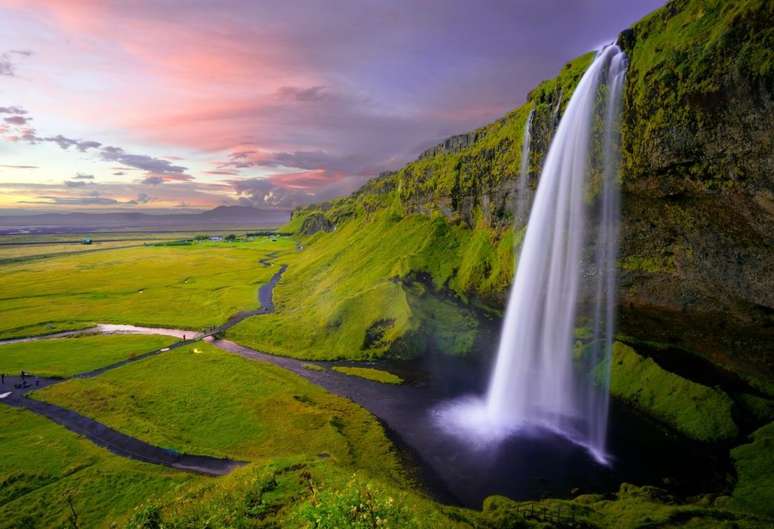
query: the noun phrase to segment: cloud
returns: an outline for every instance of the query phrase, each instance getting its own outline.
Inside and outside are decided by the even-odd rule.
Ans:
[[[11,77],[15,76],[16,72],[15,68],[16,68],[15,60],[14,56],[28,57],[32,55],[32,52],[28,50],[11,50],[6,52],[0,53],[0,76],[6,76]]]
[[[56,135],[57,136],[43,138],[39,141],[51,142],[56,143],[61,148],[65,150],[69,149],[69,147],[74,146],[78,151],[85,152],[92,148],[99,148],[102,144],[96,141],[74,139],[66,137],[60,134]]]
[[[94,180],[94,175],[81,173],[77,173],[74,179],[81,180]]]
[[[13,169],[37,169],[40,167],[33,165],[10,165],[2,164],[4,165],[0,165],[0,167],[4,168]]]
[[[80,180],[67,180],[66,182],[65,180],[65,185],[70,188],[74,188],[83,187],[87,185],[88,185],[88,183],[84,181]]]
[[[47,196],[37,196],[38,200],[32,201],[20,201],[17,203],[24,204],[49,205],[84,206],[105,206],[122,204],[121,202],[113,198],[97,196],[75,197]]]
[[[324,86],[313,86],[305,88],[290,86],[281,86],[276,93],[281,98],[285,98],[301,102],[309,102],[320,101],[326,98],[327,94]]]
[[[4,113],[9,114],[15,114],[20,115],[27,114],[27,112],[24,108],[16,106],[10,106],[8,107],[0,107],[0,114]]]
[[[164,183],[164,179],[163,176],[155,175],[149,175],[142,180],[142,183],[148,185],[159,185]]]
[[[20,115],[15,115],[11,116],[4,119],[4,122],[14,125],[24,125],[28,122],[30,118],[25,118],[24,116]]]
[[[100,160],[111,162],[117,162],[129,169],[138,169],[146,172],[143,183],[156,185],[172,181],[180,182],[193,180],[193,176],[187,173],[187,167],[173,163],[169,159],[165,159],[143,154],[129,153],[120,147],[104,145],[98,141],[73,138],[59,134],[42,138],[33,127],[24,126],[33,118],[18,114],[3,119],[5,123],[16,128],[12,130],[4,129],[0,131],[6,139],[13,142],[24,141],[34,145],[43,142],[54,143],[64,150],[68,150],[72,147],[84,153],[92,149],[98,151]],[[19,107],[2,107],[2,111],[21,111],[26,114],[24,110]],[[76,177],[76,179],[88,179],[86,175]],[[170,159],[178,160],[177,156]]]
[[[229,180],[228,183],[239,197],[240,204],[257,207],[292,208],[314,202],[323,201],[354,191],[365,183],[368,177],[341,175],[329,175],[322,171],[306,171],[306,172],[277,175],[266,178],[254,178],[238,180]]]
[[[108,161],[115,161],[127,166],[146,171],[149,173],[142,182],[156,185],[169,181],[186,181],[193,180],[192,176],[186,173],[187,167],[176,165],[168,160],[141,154],[133,154],[125,152],[122,148],[109,146],[106,146],[101,149],[100,155],[103,160]]]
[[[117,171],[112,173],[115,176],[122,176],[126,174],[124,171]]]

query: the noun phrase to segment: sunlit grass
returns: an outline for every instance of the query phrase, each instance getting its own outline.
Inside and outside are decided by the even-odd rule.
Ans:
[[[359,367],[336,366],[332,369],[347,375],[354,376],[386,384],[402,384],[404,379],[388,371],[374,368]]]
[[[166,336],[115,335],[96,335],[56,339],[49,339],[31,342],[0,345],[0,373],[17,374],[22,370],[40,376],[65,377],[102,367],[137,355],[159,349],[173,343],[177,339]]]
[[[152,498],[158,498],[204,478],[158,466],[133,461],[114,455],[56,424],[30,412],[0,405],[0,529],[67,527],[70,509],[66,499],[71,498],[81,528],[109,527],[113,521],[119,520],[138,504]]]
[[[53,332],[65,328],[83,328],[95,322],[121,323],[201,329],[222,323],[235,312],[258,307],[257,291],[276,271],[276,265],[266,268],[258,261],[272,252],[287,253],[295,247],[293,241],[283,238],[275,242],[265,238],[251,242],[223,243],[202,243],[189,246],[131,248],[58,257],[2,266],[3,280],[0,284],[0,338]]]

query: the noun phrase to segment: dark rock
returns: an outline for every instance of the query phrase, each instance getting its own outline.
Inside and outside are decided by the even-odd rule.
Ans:
[[[326,232],[330,232],[335,229],[335,225],[322,213],[310,213],[304,220],[300,229],[300,233],[304,235],[311,235],[320,231]]]

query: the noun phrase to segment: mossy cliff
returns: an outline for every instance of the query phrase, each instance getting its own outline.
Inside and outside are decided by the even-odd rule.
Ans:
[[[625,91],[622,131],[622,166],[623,220],[620,259],[619,327],[627,336],[668,343],[744,375],[764,391],[774,372],[774,353],[768,345],[774,337],[774,181],[774,158],[771,138],[773,74],[772,3],[763,1],[676,0],[620,34],[619,42],[630,58]],[[543,82],[529,94],[526,103],[492,124],[443,142],[400,170],[379,176],[348,197],[294,211],[291,226],[322,226],[333,231],[309,235],[301,242],[330,266],[347,267],[350,284],[357,282],[357,289],[346,294],[316,288],[303,300],[307,308],[321,299],[327,305],[318,315],[319,325],[332,325],[337,303],[348,303],[363,292],[376,291],[355,332],[359,337],[337,346],[337,356],[373,356],[403,350],[407,333],[417,335],[434,321],[417,310],[410,316],[390,314],[394,298],[411,298],[406,282],[421,283],[427,290],[422,299],[439,294],[446,302],[478,307],[488,314],[502,312],[513,272],[513,256],[524,231],[514,230],[514,210],[523,128],[533,108],[530,186],[534,188],[553,133],[574,88],[593,56],[587,53],[565,65],[556,78]],[[365,238],[373,248],[390,248],[380,274],[366,272],[348,246],[362,245]],[[369,327],[393,320],[377,349],[361,350]],[[288,308],[302,303],[286,300]],[[333,337],[321,349],[329,350]],[[277,333],[275,343],[286,340]],[[370,305],[382,299],[381,308]]]
[[[692,439],[711,442],[733,440],[739,433],[733,418],[733,400],[721,389],[708,387],[683,378],[662,368],[652,359],[642,357],[631,347],[617,341],[613,348],[610,370],[611,374],[610,391],[611,395],[624,401],[658,419]]]

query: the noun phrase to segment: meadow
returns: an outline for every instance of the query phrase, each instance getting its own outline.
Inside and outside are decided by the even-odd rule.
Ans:
[[[257,289],[276,271],[259,262],[270,254],[281,257],[294,251],[294,242],[286,238],[273,241],[265,237],[252,241],[226,242],[198,242],[194,244],[148,246],[52,257],[45,259],[2,265],[3,281],[0,285],[0,339],[50,333],[61,330],[85,328],[97,322],[202,329],[216,326],[238,311],[258,308]]]
[[[128,358],[165,347],[175,342],[174,338],[165,336],[125,335],[95,335],[42,340],[33,342],[13,343],[0,345],[0,373],[17,374],[22,370],[42,377],[67,377],[109,365]]]
[[[75,410],[120,431],[156,445],[184,452],[254,461],[308,454],[323,454],[337,463],[363,469],[398,480],[401,474],[396,456],[380,425],[368,412],[346,400],[331,394],[288,371],[267,363],[247,360],[222,351],[206,343],[196,343],[109,371],[95,378],[70,380],[33,393],[33,397]]]
[[[101,242],[97,241],[88,245],[76,243],[27,244],[23,245],[8,245],[0,246],[0,263],[42,258],[71,253],[82,253],[102,250],[115,249],[126,247],[140,246],[149,241],[141,240],[135,241],[111,241]]]
[[[41,527],[73,527],[70,500],[77,519],[77,526],[83,528],[110,527],[112,522],[120,520],[138,504],[153,498],[162,498],[204,478],[163,467],[129,460],[112,454],[47,419],[25,411],[0,405],[0,529],[23,529]]]

